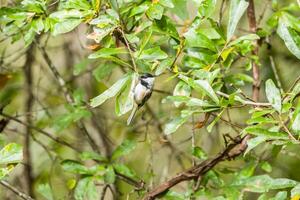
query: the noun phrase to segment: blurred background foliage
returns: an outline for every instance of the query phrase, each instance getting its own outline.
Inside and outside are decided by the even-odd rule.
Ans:
[[[259,137],[261,144],[252,141],[253,148],[235,159],[221,162],[202,177],[200,185],[195,188],[195,180],[179,184],[162,195],[163,199],[300,199],[299,142],[300,122],[297,83],[300,65],[300,14],[299,1],[292,0],[254,1],[257,25],[255,32],[249,29],[247,14],[248,1],[240,0],[68,0],[27,0],[19,1],[1,0],[0,19],[1,32],[0,37],[0,92],[1,118],[0,153],[1,179],[36,199],[141,199],[147,192],[180,172],[217,154],[225,148],[231,137],[249,134]],[[138,73],[148,72],[157,75],[152,97],[138,113],[132,125],[126,126],[127,113],[132,107],[130,87]],[[255,64],[260,70],[258,102],[267,103],[266,107],[252,108],[252,68]],[[0,199],[19,198],[5,187],[0,187]],[[110,87],[121,80],[125,80],[117,91]],[[293,131],[291,137],[281,124],[282,120],[288,124],[287,128]],[[259,47],[258,55],[252,53]],[[108,90],[107,97],[102,93]],[[109,95],[118,97],[109,99]],[[242,97],[243,101],[235,100]]]

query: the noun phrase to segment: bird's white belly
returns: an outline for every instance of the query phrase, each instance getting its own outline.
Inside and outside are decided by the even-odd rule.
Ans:
[[[147,93],[147,88],[144,86],[140,84],[139,84],[135,87],[134,96],[135,101],[138,105],[141,104]]]

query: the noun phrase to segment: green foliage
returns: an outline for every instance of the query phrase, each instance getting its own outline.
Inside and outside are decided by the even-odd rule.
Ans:
[[[23,160],[23,155],[22,148],[23,147],[18,144],[14,143],[10,143],[8,144],[0,150],[0,179],[2,179],[10,173],[15,167],[15,166]]]
[[[289,61],[298,64],[300,57],[300,36],[299,5],[290,1],[254,1],[258,27],[250,27],[250,33],[244,24],[251,15],[251,1],[241,0],[222,1],[212,0],[63,0],[57,1],[35,0],[25,0],[7,4],[0,8],[1,42],[14,43],[18,48],[32,51],[33,62],[29,65],[34,69],[32,73],[38,73],[42,57],[58,82],[59,89],[46,85],[43,79],[51,79],[52,75],[39,74],[39,78],[17,77],[6,85],[5,72],[7,63],[6,47],[1,48],[0,63],[4,70],[0,77],[1,113],[16,113],[15,122],[27,126],[26,133],[48,153],[47,163],[37,165],[44,169],[34,166],[36,191],[46,199],[62,199],[55,194],[56,188],[49,178],[54,174],[68,179],[65,190],[77,200],[100,199],[100,188],[122,188],[120,193],[139,199],[151,188],[126,188],[120,182],[126,180],[130,184],[147,186],[169,177],[169,167],[161,170],[163,162],[153,168],[153,157],[166,155],[157,153],[159,145],[172,149],[168,159],[176,158],[182,167],[204,162],[223,147],[227,148],[239,143],[238,139],[248,136],[247,147],[240,152],[239,163],[231,166],[211,164],[199,180],[195,176],[184,190],[168,190],[159,196],[165,199],[242,199],[251,193],[259,193],[259,199],[285,199],[300,196],[299,180],[277,177],[275,159],[286,151],[289,156],[299,145],[300,124],[299,77],[289,89],[284,81],[291,67]],[[125,126],[124,116],[135,107],[133,91],[139,76],[144,73],[156,74],[155,89],[151,98],[138,112],[136,123],[129,127]],[[0,179],[4,178],[22,159],[22,147],[11,142],[0,151]],[[69,36],[72,44],[88,49],[76,54],[76,65],[67,58],[65,63],[55,58],[44,45],[53,42],[53,47]],[[34,104],[30,111],[43,108],[43,112],[34,116],[26,112],[26,123],[19,119],[20,98],[24,95],[20,90],[25,79],[27,88],[31,87]],[[138,131],[152,134],[143,145],[144,150],[150,146],[151,155],[146,151],[137,151]],[[274,56],[283,61],[286,71],[277,70]],[[17,73],[26,75],[26,71],[16,67],[7,71]],[[231,157],[233,149],[229,149],[218,162]],[[181,144],[191,140],[193,144],[186,150]],[[68,65],[66,70],[62,68],[55,69],[58,62]],[[62,146],[71,147],[76,153],[65,152]],[[250,97],[257,87],[261,90],[257,96]],[[44,171],[50,161],[54,169]],[[158,138],[162,138],[167,145],[159,144]],[[161,135],[153,141],[156,131]],[[25,107],[31,106],[31,102],[24,102]],[[213,138],[212,142],[206,142],[205,138]],[[219,141],[221,133],[225,140]],[[47,136],[52,142],[42,139]],[[54,165],[57,159],[60,167]],[[17,55],[18,50],[14,50],[13,55]],[[264,3],[269,4],[262,10]],[[15,64],[16,57],[10,62]],[[44,93],[38,93],[41,87]],[[170,167],[174,163],[168,160]],[[199,129],[202,134],[195,133]],[[77,132],[85,133],[79,136]]]

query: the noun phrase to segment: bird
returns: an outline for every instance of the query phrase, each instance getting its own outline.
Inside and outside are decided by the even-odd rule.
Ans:
[[[127,121],[127,125],[130,125],[136,113],[147,101],[151,96],[152,94],[155,78],[155,76],[149,73],[146,73],[139,76],[138,81],[134,88],[133,93],[134,100],[135,104],[129,117]]]

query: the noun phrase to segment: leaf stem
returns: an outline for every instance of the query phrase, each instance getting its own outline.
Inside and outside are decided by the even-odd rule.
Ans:
[[[124,39],[125,43],[126,46],[130,55],[131,59],[134,69],[135,72],[137,72],[137,68],[134,58],[133,53],[131,49],[128,41],[123,30],[120,28],[119,29],[119,30],[121,33]]]

